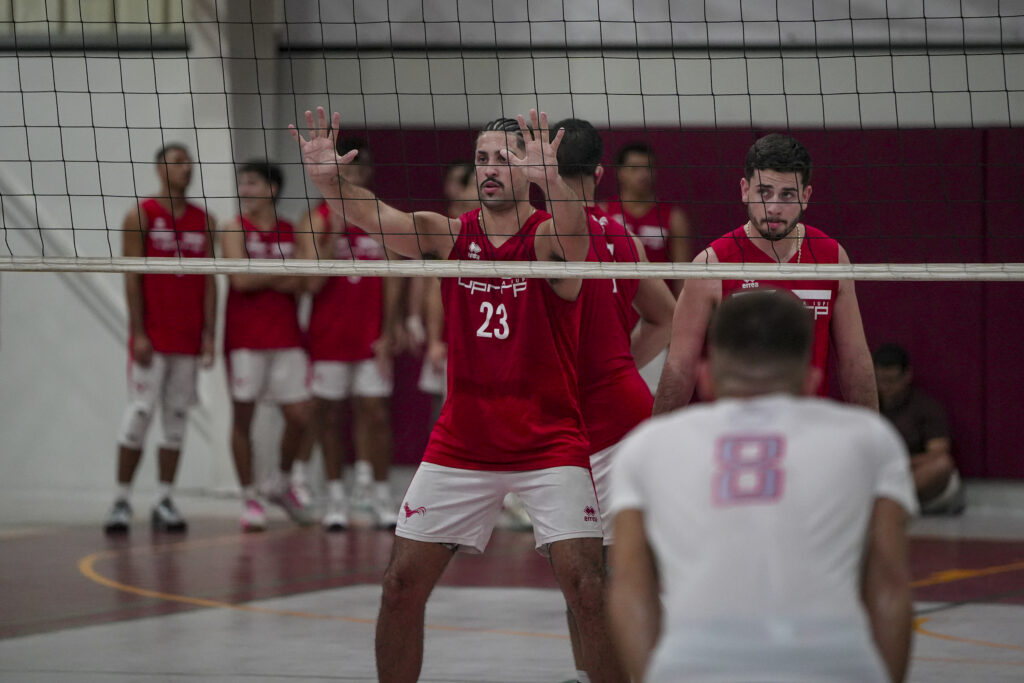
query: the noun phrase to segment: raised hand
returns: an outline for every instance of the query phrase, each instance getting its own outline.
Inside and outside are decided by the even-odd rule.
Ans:
[[[336,143],[340,124],[340,116],[338,112],[334,112],[329,126],[327,125],[326,114],[323,107],[317,106],[316,123],[312,112],[308,110],[305,113],[309,136],[308,140],[302,136],[293,124],[289,124],[289,129],[293,138],[299,145],[303,163],[310,178],[317,187],[323,185],[330,186],[338,183],[340,175],[339,170],[341,166],[349,163],[358,155],[358,150],[352,150],[344,155],[337,155]]]
[[[554,139],[550,139],[547,113],[531,109],[529,127],[521,114],[516,117],[526,146],[522,156],[518,156],[508,148],[502,150],[503,155],[510,164],[521,167],[530,181],[543,187],[546,180],[553,180],[558,177],[557,151],[564,134],[564,129],[559,129]]]

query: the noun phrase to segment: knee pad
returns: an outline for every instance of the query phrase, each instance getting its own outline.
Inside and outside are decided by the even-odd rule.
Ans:
[[[161,413],[163,432],[163,448],[171,450],[181,450],[186,429],[187,417],[187,409],[164,406]]]
[[[140,402],[133,402],[128,407],[124,415],[120,429],[119,442],[123,447],[142,450],[152,417],[153,409],[152,405]]]

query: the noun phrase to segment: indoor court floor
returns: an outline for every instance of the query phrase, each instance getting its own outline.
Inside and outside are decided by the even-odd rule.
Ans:
[[[136,524],[126,538],[106,538],[99,528],[109,500],[92,493],[5,493],[0,504],[0,680],[30,683],[133,681],[373,681],[374,677],[373,635],[381,575],[387,561],[392,534],[363,528],[329,536],[318,527],[299,529],[276,513],[267,532],[245,536],[237,530],[237,499],[180,495],[177,502],[192,524],[187,535],[154,534],[148,529],[148,496],[136,495]],[[964,517],[919,519],[912,528],[912,562],[917,618],[911,681],[1024,681],[1024,507],[972,505]],[[433,682],[561,682],[573,674],[562,601],[545,561],[535,553],[530,532],[496,531],[485,557],[457,556],[428,604],[425,661],[421,680]]]

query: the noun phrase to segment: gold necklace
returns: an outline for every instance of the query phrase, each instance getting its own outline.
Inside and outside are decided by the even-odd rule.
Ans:
[[[802,262],[802,243],[805,229],[802,223],[797,225],[797,231],[798,229],[796,253],[797,257],[796,263],[799,264]],[[751,234],[751,225],[749,221],[744,226],[744,232],[748,239],[753,240],[753,236]]]

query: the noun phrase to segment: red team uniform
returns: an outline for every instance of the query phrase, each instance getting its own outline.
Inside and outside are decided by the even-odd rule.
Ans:
[[[637,217],[632,215],[625,211],[620,198],[608,201],[606,212],[611,219],[621,224],[638,237],[643,245],[648,261],[660,263],[672,261],[669,249],[671,204],[656,203],[645,215]]]
[[[441,287],[449,352],[447,399],[432,432],[424,457],[405,497],[396,530],[397,535],[419,541],[451,544],[471,552],[482,552],[501,511],[502,499],[510,491],[519,495],[532,519],[537,549],[544,553],[550,543],[564,539],[602,536],[599,510],[589,470],[589,445],[580,408],[577,363],[581,301],[566,301],[546,282],[537,278],[444,278]],[[536,261],[535,242],[537,228],[551,217],[545,211],[535,211],[507,242],[495,248],[480,225],[480,208],[461,216],[461,229],[448,259],[454,260]]]
[[[588,279],[583,281],[579,363],[581,407],[590,445],[590,464],[599,503],[605,508],[609,493],[609,478],[616,445],[639,424],[652,415],[653,399],[650,389],[638,371],[631,352],[631,332],[638,317],[632,303],[640,287],[637,279],[617,280]],[[634,240],[626,228],[595,206],[588,209],[592,238],[589,261],[637,263],[639,257]],[[612,542],[612,518],[603,516],[605,544]]]
[[[371,359],[374,355],[372,344],[380,338],[383,328],[383,279],[378,277],[347,276],[343,277],[331,277],[314,298],[309,325],[309,343],[310,357],[313,362],[322,361],[353,362]],[[338,260],[381,260],[385,258],[383,247],[358,227],[345,225],[336,235],[332,252],[329,257]],[[324,201],[314,211],[324,219],[326,225],[335,225],[341,220]]]
[[[576,363],[580,314],[580,303],[561,299],[548,284],[539,279],[463,278],[446,278],[442,282],[446,337],[449,345],[448,398],[434,428],[423,461],[451,467],[493,470],[529,470],[568,465],[588,467],[589,446],[585,437],[580,409]],[[449,260],[535,261],[534,241],[537,226],[551,217],[539,210],[526,220],[517,235],[495,249],[479,224],[479,209],[461,216],[462,229],[450,255]]]
[[[244,293],[231,287],[228,297],[225,318],[225,349],[228,353],[236,349],[269,350],[302,347],[302,336],[298,319],[297,302],[292,294],[267,289]],[[293,225],[280,219],[275,230],[263,231],[242,216],[240,221],[244,231],[246,252],[250,259],[279,259],[293,257],[295,248]]]
[[[198,274],[143,274],[142,285],[144,327],[155,351],[164,354],[198,355],[200,351],[204,319],[204,303],[206,287],[206,276]],[[206,212],[189,203],[184,214],[177,219],[155,199],[151,198],[140,202],[140,209],[146,215],[148,227],[145,240],[145,257],[199,258],[208,256],[208,229]]]
[[[836,280],[722,280],[722,300],[733,293],[757,289],[778,289],[792,291],[814,313],[814,337],[811,364],[822,371],[822,380],[818,394],[824,396],[828,394],[827,372],[830,337],[830,324],[839,284]],[[776,263],[774,259],[756,246],[746,234],[746,226],[742,226],[711,243],[719,262],[726,263]],[[793,256],[789,263],[838,264],[839,243],[816,228],[804,225],[806,231],[798,253]]]

